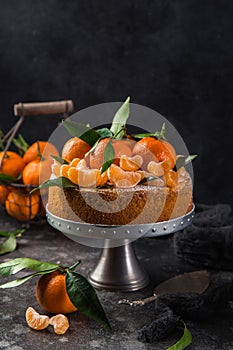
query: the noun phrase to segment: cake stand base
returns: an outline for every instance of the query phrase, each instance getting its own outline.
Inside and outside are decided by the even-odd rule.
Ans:
[[[100,289],[104,289],[122,291],[135,291],[144,288],[149,283],[149,279],[146,273],[139,264],[132,244],[125,240],[122,246],[111,248],[103,248],[101,256],[95,268],[89,276],[89,280],[94,287]]]

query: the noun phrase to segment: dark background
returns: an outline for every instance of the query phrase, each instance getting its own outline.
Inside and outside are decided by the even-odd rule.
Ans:
[[[94,1],[72,0],[68,1],[56,0],[39,1],[35,0],[0,0],[0,128],[7,131],[17,119],[13,115],[13,104],[19,102],[59,100],[69,98],[73,99],[76,110],[100,103],[124,100],[130,94],[131,101],[154,109],[163,115],[178,129],[191,153],[197,153],[199,158],[194,161],[195,186],[194,184],[195,201],[210,203],[225,202],[233,204],[232,154],[233,104],[232,100],[233,58],[232,36],[233,32],[233,0],[160,0],[148,1],[144,0],[122,1],[104,0]],[[58,122],[58,116],[29,117],[20,130],[29,142],[48,138]]]

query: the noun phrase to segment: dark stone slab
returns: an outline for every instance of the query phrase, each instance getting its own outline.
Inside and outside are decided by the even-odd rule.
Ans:
[[[154,314],[154,302],[143,307],[132,307],[125,305],[118,305],[118,300],[122,298],[134,299],[151,295],[155,286],[162,281],[183,272],[195,270],[195,268],[179,259],[174,254],[172,236],[164,238],[153,238],[141,239],[134,243],[137,255],[142,265],[148,272],[150,279],[150,283],[147,288],[137,292],[126,293],[102,291],[98,291],[99,297],[105,309],[113,328],[113,332],[109,332],[95,322],[86,318],[78,312],[68,315],[70,327],[66,334],[61,336],[54,334],[52,328],[42,331],[33,331],[27,325],[25,319],[25,311],[28,306],[34,307],[37,311],[42,312],[35,299],[35,288],[36,280],[32,280],[19,287],[0,291],[0,349],[22,350],[31,349],[35,350],[48,349],[84,349],[119,349],[136,350],[152,349],[163,350],[175,343],[182,334],[178,331],[166,340],[149,344],[140,343],[137,339],[138,330],[152,321]],[[28,257],[48,261],[59,262],[70,265],[79,259],[83,260],[78,270],[86,277],[98,261],[100,250],[75,243],[53,229],[47,224],[41,225],[32,225],[19,241],[18,249],[13,253],[0,257],[1,262],[18,257]],[[217,310],[213,318],[198,322],[188,321],[187,324],[193,335],[193,342],[189,350],[233,350],[233,304],[229,303],[227,310]],[[20,224],[11,219],[0,210],[0,230],[9,230],[13,228],[18,228]],[[2,283],[6,280],[1,276]]]

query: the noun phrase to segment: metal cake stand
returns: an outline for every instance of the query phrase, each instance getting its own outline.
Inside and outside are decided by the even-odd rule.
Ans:
[[[96,266],[89,276],[89,280],[95,288],[122,291],[135,291],[144,288],[149,282],[147,274],[141,267],[135,253],[132,242],[138,238],[151,237],[157,237],[167,235],[182,230],[190,224],[194,216],[194,205],[192,210],[185,215],[165,222],[117,226],[99,225],[72,221],[61,218],[54,215],[46,208],[47,219],[49,224],[56,229],[60,231],[69,238],[79,243],[96,247],[102,247],[102,253]]]

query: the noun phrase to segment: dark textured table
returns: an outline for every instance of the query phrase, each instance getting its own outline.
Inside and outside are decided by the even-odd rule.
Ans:
[[[27,349],[33,350],[50,349],[107,349],[125,349],[129,350],[154,349],[163,350],[175,343],[181,335],[178,331],[166,340],[149,344],[140,343],[137,339],[137,331],[153,319],[154,303],[141,307],[132,307],[125,305],[118,305],[118,300],[122,298],[137,298],[149,296],[153,291],[154,286],[164,280],[180,273],[195,270],[195,267],[189,265],[178,259],[174,254],[172,236],[161,238],[150,238],[140,239],[134,243],[136,252],[141,264],[147,271],[151,281],[147,288],[137,292],[126,293],[102,291],[97,292],[113,328],[113,332],[108,331],[100,325],[77,312],[69,315],[70,327],[66,334],[61,336],[54,334],[52,327],[42,331],[34,331],[27,326],[25,319],[25,311],[28,306],[32,306],[38,311],[43,313],[35,300],[35,278],[16,288],[0,290],[0,349],[22,350]],[[68,239],[45,223],[41,225],[32,225],[19,240],[19,246],[15,252],[0,257],[1,262],[18,257],[29,257],[46,261],[59,262],[70,265],[81,258],[82,264],[77,268],[83,275],[87,276],[97,262],[101,250],[80,245]],[[187,321],[187,324],[193,335],[193,343],[189,346],[189,350],[233,350],[233,304],[229,303],[228,310],[216,310],[216,316],[208,320],[196,323]],[[8,217],[0,209],[0,230],[8,230],[19,228],[20,224]],[[1,276],[2,284],[6,279]],[[20,272],[20,276],[25,275]]]

